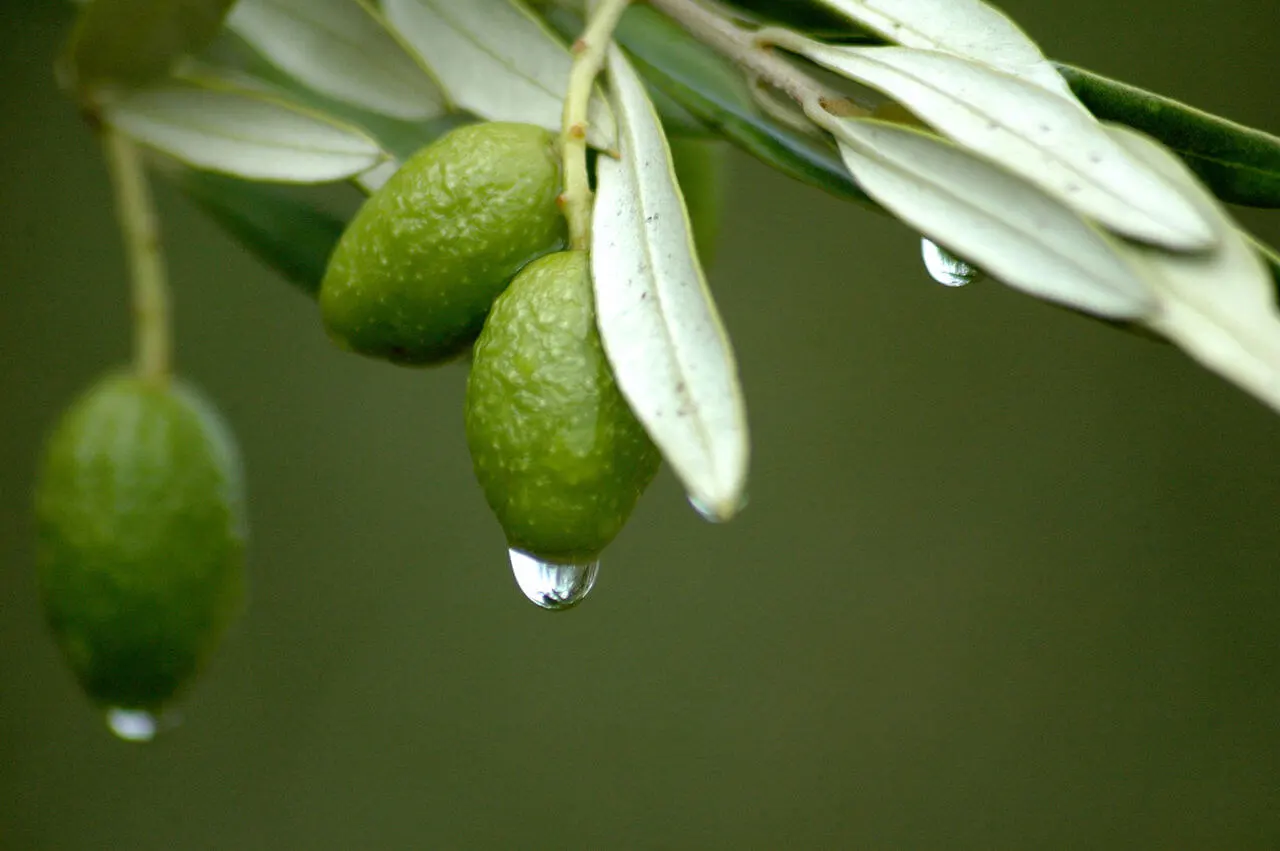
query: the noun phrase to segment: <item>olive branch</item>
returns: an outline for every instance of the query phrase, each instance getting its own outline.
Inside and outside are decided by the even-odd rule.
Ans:
[[[404,159],[461,123],[486,120],[525,122],[562,134],[565,210],[573,247],[590,251],[600,331],[619,386],[696,504],[716,520],[732,517],[743,497],[749,453],[746,410],[729,341],[703,277],[668,140],[685,137],[725,139],[783,173],[898,219],[921,235],[936,276],[957,284],[981,275],[1110,324],[1160,336],[1280,411],[1280,259],[1235,223],[1226,205],[1280,206],[1280,138],[1048,58],[1011,20],[981,0],[818,0],[745,4],[704,0],[651,0],[647,3],[495,0],[211,0],[178,4],[154,0],[96,0],[83,8],[58,68],[65,86],[104,134],[135,278],[139,370],[163,375],[169,359],[162,260],[136,149],[254,254],[313,296],[344,222],[306,203],[289,185],[346,182],[375,192]]]

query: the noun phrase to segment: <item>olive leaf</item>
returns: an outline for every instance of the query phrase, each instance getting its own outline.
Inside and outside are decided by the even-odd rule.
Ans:
[[[770,25],[781,26],[824,40],[838,40],[843,43],[857,42],[866,43],[879,43],[881,39],[850,22],[848,18],[822,5],[795,2],[795,0],[725,0],[727,6],[733,9],[738,16],[760,26]]]
[[[152,82],[164,76],[180,57],[198,50],[215,37],[235,0],[94,0],[82,9],[59,64],[65,83],[89,100],[96,97],[95,90],[108,86],[137,86]]]
[[[358,188],[370,195],[378,190],[398,171],[402,164],[400,160],[390,159],[371,169],[357,176],[354,181]]]
[[[569,50],[532,12],[513,0],[383,0],[383,9],[390,25],[433,71],[453,103],[485,119],[531,123],[559,133],[572,59]],[[614,146],[614,122],[606,101],[596,92],[591,105],[588,141],[597,148],[609,149]]]
[[[1148,316],[1156,305],[1145,281],[1116,251],[1115,241],[1030,183],[937,137],[898,125],[866,119],[836,117],[816,107],[810,113],[837,137],[846,162],[860,184],[887,209],[935,242],[971,262],[1004,283],[1037,296],[1110,319],[1130,319]]]
[[[1216,229],[1221,245],[1216,251],[1194,255],[1173,254],[1131,244],[1123,249],[1148,275],[1160,308],[1147,319],[1147,325],[1181,347],[1195,359],[1243,388],[1280,412],[1280,315],[1269,270],[1248,239],[1183,163],[1157,143],[1130,129],[1114,125],[1110,129],[1119,143],[1184,187]]]
[[[711,128],[664,91],[651,84],[647,86],[647,91],[658,112],[668,136],[697,137],[704,139],[716,139],[720,137]]]
[[[821,5],[878,34],[887,40],[903,46],[949,53],[986,64],[1035,84],[1074,103],[1075,99],[1066,83],[1032,40],[1005,14],[981,0],[899,0],[889,3],[872,0],[815,0]]]
[[[279,68],[317,92],[351,106],[403,120],[424,120],[444,113],[444,97],[426,71],[412,58],[368,11],[352,0],[240,0],[229,16],[226,25]]]
[[[331,253],[346,226],[342,219],[293,195],[289,187],[242,180],[175,164],[161,169],[188,197],[239,243],[310,297],[316,297]]]
[[[250,90],[204,88],[181,82],[173,82],[134,91],[109,105],[104,117],[113,127],[142,143],[189,165],[255,180],[301,183],[318,183],[346,179],[372,168],[385,158],[382,149],[373,139],[354,128]]]
[[[1123,123],[1156,138],[1177,153],[1213,191],[1222,201],[1244,205],[1275,208],[1280,206],[1280,137],[1200,110],[1167,97],[1069,65],[1059,64],[1058,68],[1083,104],[1098,118]]]
[[[447,113],[424,120],[403,120],[354,106],[321,93],[267,61],[258,51],[237,34],[227,30],[200,55],[180,64],[173,74],[176,78],[205,88],[248,89],[300,108],[358,128],[377,141],[385,151],[397,157],[408,158],[448,130],[472,119],[460,113]]]
[[[620,160],[602,155],[598,163],[598,186],[591,253],[598,327],[620,390],[700,510],[719,521],[732,517],[742,504],[747,474],[749,447],[746,413],[733,352],[699,265],[687,213],[658,116],[646,94],[644,84],[618,48],[612,46],[608,58],[608,70],[619,127]]]
[[[1177,250],[1200,250],[1213,246],[1212,228],[1181,192],[1115,142],[1091,115],[1041,87],[988,66],[950,54],[902,47],[842,47],[825,45],[805,39],[786,39],[778,43],[837,73],[884,92],[953,141],[1009,169],[1085,215],[1120,234]]]

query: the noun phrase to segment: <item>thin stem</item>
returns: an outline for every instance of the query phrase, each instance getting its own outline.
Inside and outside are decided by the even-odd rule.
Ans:
[[[562,151],[564,165],[564,192],[561,198],[562,208],[568,223],[571,249],[587,250],[590,244],[593,194],[590,187],[587,164],[587,134],[589,127],[589,108],[595,81],[604,64],[608,47],[617,24],[630,0],[600,0],[593,11],[585,29],[573,46],[575,57],[571,71],[563,115]]]
[[[757,33],[736,24],[725,15],[696,0],[649,0],[650,4],[678,23],[693,36],[744,69],[752,77],[767,83],[794,100],[806,110],[816,106],[834,114],[847,117],[870,114],[838,91],[820,82],[773,51]]]
[[[170,313],[166,269],[161,249],[158,224],[142,159],[134,143],[108,125],[103,128],[103,140],[108,167],[115,190],[117,214],[125,245],[132,283],[135,370],[144,379],[164,381],[169,373],[171,353]]]

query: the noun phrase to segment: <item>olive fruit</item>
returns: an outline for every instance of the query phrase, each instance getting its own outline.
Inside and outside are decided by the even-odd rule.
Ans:
[[[110,708],[155,711],[173,698],[202,668],[241,605],[244,591],[243,554],[246,534],[240,466],[232,437],[214,409],[186,385],[118,374],[102,379],[70,407],[50,437],[38,476],[36,499],[38,579],[47,622],[70,665],[91,700]]]
[[[690,219],[695,245],[702,263],[706,268],[714,265],[724,205],[724,193],[728,144],[720,140],[689,137],[671,137],[669,141],[675,174],[680,185]]]
[[[497,300],[476,346],[467,388],[466,432],[475,472],[489,504],[503,526],[509,545],[548,563],[584,563],[595,559],[618,533],[660,465],[660,455],[617,388],[596,328],[593,296],[586,253],[571,250],[546,256],[528,265]]]
[[[567,228],[555,200],[561,192],[561,163],[556,137],[542,128],[523,124],[488,122],[456,128],[410,158],[356,213],[331,255],[319,296],[322,317],[329,335],[342,346],[362,354],[412,366],[441,363],[463,353],[478,335],[493,301],[525,263],[563,247]]]

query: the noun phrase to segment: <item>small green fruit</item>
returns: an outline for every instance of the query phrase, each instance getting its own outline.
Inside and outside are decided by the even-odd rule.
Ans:
[[[36,489],[39,583],[47,620],[74,673],[91,699],[104,706],[154,712],[173,698],[207,661],[243,599],[245,525],[240,467],[233,439],[216,412],[192,390],[122,374],[108,377],[93,387],[67,411],[48,442]]]
[[[690,218],[696,248],[704,267],[711,267],[715,261],[724,206],[728,144],[720,140],[688,137],[673,137],[669,140],[675,173],[680,184]]]
[[[660,456],[617,388],[598,336],[587,258],[584,252],[562,252],[537,260],[522,271],[496,303],[476,346],[467,389],[466,432],[477,478],[512,547],[551,563],[580,563],[594,560],[618,533],[660,465]]]
[[[493,122],[464,126],[447,134],[412,157],[357,212],[333,252],[320,292],[320,309],[328,332],[339,344],[361,354],[410,365],[438,364],[462,353],[474,341],[493,302],[519,270],[531,260],[563,247],[567,227],[555,201],[561,191],[561,164],[555,136],[532,125]]]

